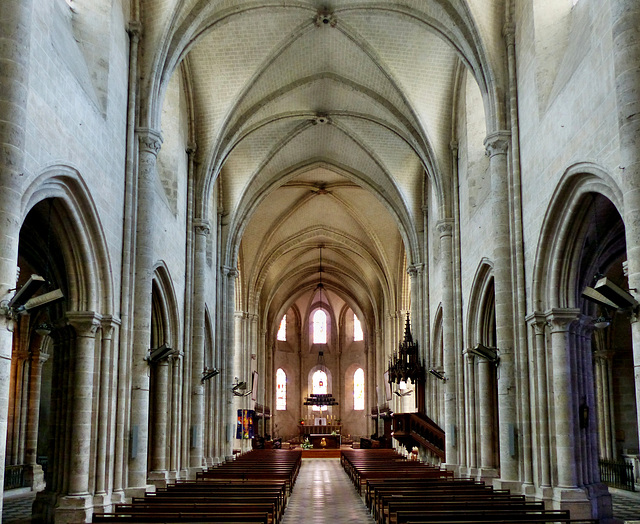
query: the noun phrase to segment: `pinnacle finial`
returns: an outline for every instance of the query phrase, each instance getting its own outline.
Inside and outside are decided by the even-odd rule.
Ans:
[[[404,338],[405,342],[413,342],[412,337],[410,325],[410,321],[409,312],[407,312],[405,328],[405,333]]]

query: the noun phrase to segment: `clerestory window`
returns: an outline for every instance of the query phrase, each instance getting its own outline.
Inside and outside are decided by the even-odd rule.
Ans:
[[[358,368],[354,374],[354,410],[364,410],[364,395],[365,389],[364,372],[362,368]]]
[[[280,341],[286,341],[286,313],[282,318],[277,335],[277,340]]]
[[[356,314],[354,313],[353,321],[354,323],[354,331],[353,340],[356,341],[362,341],[363,339],[363,335],[362,326]]]
[[[313,316],[313,344],[327,344],[327,317],[326,313],[322,309],[318,309]]]
[[[282,368],[279,368],[276,372],[276,410],[287,410],[287,395],[286,374]]]

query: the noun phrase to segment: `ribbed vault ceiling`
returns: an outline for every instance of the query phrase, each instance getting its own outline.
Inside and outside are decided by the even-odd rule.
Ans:
[[[149,38],[170,33],[164,63],[167,70],[186,57],[192,93],[200,177],[213,176],[220,182],[223,210],[229,227],[227,252],[239,261],[245,299],[256,312],[268,310],[274,315],[293,298],[312,291],[319,279],[319,246],[323,248],[323,281],[328,289],[367,314],[396,307],[406,263],[421,262],[418,246],[422,233],[424,197],[427,177],[446,194],[450,169],[451,120],[456,72],[462,62],[482,84],[479,34],[497,21],[495,2],[430,0],[370,2],[353,0],[278,2],[175,0],[147,6],[157,16]],[[483,16],[474,20],[474,9]]]

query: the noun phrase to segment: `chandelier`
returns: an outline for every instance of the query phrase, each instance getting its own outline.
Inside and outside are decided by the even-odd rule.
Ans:
[[[407,315],[405,329],[404,340],[399,346],[398,351],[393,354],[389,360],[388,373],[388,380],[390,384],[397,383],[406,383],[409,379],[413,384],[424,381],[424,368],[420,360],[418,343],[413,341],[410,328],[409,312]]]
[[[331,393],[313,393],[306,397],[303,405],[308,406],[317,406],[321,407],[330,406],[334,406],[338,405],[337,400],[333,397]],[[318,352],[318,365],[320,370],[324,372],[326,377],[326,369],[324,363],[324,355],[322,351]]]

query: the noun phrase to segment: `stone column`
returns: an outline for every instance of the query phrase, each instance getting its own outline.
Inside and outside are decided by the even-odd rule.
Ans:
[[[222,355],[224,361],[222,391],[221,399],[224,404],[223,408],[223,423],[224,439],[223,454],[224,458],[231,458],[235,435],[235,425],[236,415],[233,411],[234,407],[232,390],[234,379],[234,352],[235,288],[235,280],[239,274],[237,269],[229,267],[223,267],[223,300],[222,304],[223,332],[221,347],[226,348]]]
[[[113,368],[114,364],[113,353],[113,334],[118,321],[111,317],[104,317],[102,321],[102,327],[99,401],[99,409],[97,436],[95,488],[94,506],[102,507],[108,504],[110,499],[107,493],[109,491],[107,485],[111,463],[109,450],[114,432],[112,414],[109,409],[113,396],[117,393],[113,387]]]
[[[517,403],[515,381],[514,327],[513,323],[514,313],[512,271],[509,205],[509,191],[507,154],[511,138],[510,133],[502,131],[487,136],[484,143],[490,160],[493,224],[493,243],[496,332],[496,343],[500,353],[500,370],[498,382],[500,477],[501,487],[514,488],[519,487],[515,484],[519,479],[518,452],[511,454],[513,435],[517,434]]]
[[[191,419],[190,423],[192,440],[190,448],[189,478],[195,478],[197,472],[202,471],[203,461],[203,434],[204,406],[204,388],[201,382],[202,374],[204,369],[205,315],[206,269],[206,258],[207,240],[210,233],[210,227],[208,222],[204,220],[194,220],[194,227],[195,238],[194,261],[193,304],[192,310],[193,318],[191,372]]]
[[[168,475],[167,460],[167,435],[169,431],[168,420],[169,406],[168,402],[169,386],[169,363],[167,358],[155,364],[154,375],[153,394],[154,398],[153,429],[151,446],[152,450],[151,454],[150,467],[151,470],[148,475],[149,480],[157,487],[166,487]]]
[[[580,311],[576,309],[554,309],[548,313],[547,317],[550,323],[551,329],[553,388],[555,400],[555,417],[556,455],[558,474],[558,486],[562,488],[573,488],[577,486],[577,477],[574,453],[575,443],[575,417],[573,392],[571,380],[572,371],[570,363],[570,351],[568,335],[570,324],[577,320]]]
[[[66,316],[70,325],[74,328],[76,335],[75,343],[72,402],[73,415],[71,425],[69,470],[67,475],[68,483],[68,494],[61,499],[55,511],[56,521],[69,522],[89,522],[91,518],[92,500],[89,490],[89,475],[90,469],[93,414],[94,368],[96,348],[95,336],[102,317],[94,312],[68,312]]]
[[[25,440],[27,401],[27,394],[29,385],[30,369],[29,371],[30,359],[30,354],[27,348],[14,351],[12,359],[13,365],[12,379],[13,385],[13,396],[11,410],[9,418],[8,432],[11,436],[11,448],[8,453],[9,457],[9,464],[16,465],[23,463],[25,444]],[[27,341],[29,337],[24,337],[23,340]]]
[[[466,401],[467,409],[468,461],[468,476],[474,477],[478,474],[477,432],[478,432],[476,419],[475,386],[476,382],[475,377],[475,358],[472,354],[465,352],[465,359],[467,366],[466,387],[467,403]]]
[[[610,460],[614,458],[614,443],[613,416],[611,400],[611,384],[610,380],[611,372],[611,361],[615,352],[608,350],[596,350],[595,355],[597,404],[599,449],[602,457]]]
[[[0,131],[0,221],[2,228],[0,239],[0,300],[11,297],[9,290],[15,288],[18,252],[19,234],[21,225],[20,206],[20,197],[25,164],[24,155],[27,119],[27,100],[33,0],[4,0],[2,7],[0,21],[0,98],[3,122]],[[8,415],[12,343],[12,323],[4,314],[0,314],[0,464],[5,465],[6,448],[7,420]],[[4,482],[4,468],[0,468],[0,512],[2,508],[2,497]]]
[[[408,267],[407,272],[410,278],[410,283],[411,309],[410,313],[411,321],[411,328],[413,339],[421,344],[423,339],[422,334],[423,330],[422,305],[422,278],[423,264],[414,264]]]
[[[538,451],[538,460],[540,471],[540,487],[544,490],[551,487],[551,463],[549,437],[549,425],[547,371],[546,346],[545,339],[545,329],[547,325],[546,317],[539,313],[534,313],[526,318],[534,330],[534,347],[536,376],[535,376],[537,407]]]
[[[135,288],[133,324],[132,375],[129,457],[129,484],[125,492],[128,497],[142,495],[146,489],[147,481],[147,471],[149,407],[149,365],[146,359],[150,347],[153,265],[154,261],[153,244],[154,219],[153,214],[155,198],[156,161],[162,142],[161,136],[152,129],[142,128],[137,130],[139,144],[138,159],[138,212],[136,232]]]
[[[620,145],[620,164],[621,182],[624,193],[624,222],[625,226],[629,287],[638,299],[640,289],[640,97],[638,93],[640,89],[640,38],[638,32],[640,25],[640,4],[635,0],[611,0],[611,7],[613,48]],[[640,323],[635,320],[632,324],[632,332],[637,406],[640,406]],[[637,426],[640,429],[640,408],[637,412],[638,421]]]
[[[445,440],[446,468],[456,471],[460,460],[457,454],[456,436],[457,428],[457,388],[456,371],[457,352],[455,346],[455,330],[453,276],[453,251],[452,240],[454,219],[444,219],[437,223],[437,229],[440,235],[443,293],[442,304],[443,316],[442,321],[444,356],[444,372],[448,380],[444,384]]]
[[[25,463],[29,466],[30,484],[32,491],[40,491],[45,487],[42,467],[37,462],[37,455],[39,416],[41,397],[42,366],[49,359],[49,354],[44,350],[45,346],[45,341],[43,336],[42,347],[32,355],[28,413],[26,443],[26,448]]]
[[[497,477],[496,465],[495,432],[495,420],[496,416],[494,402],[494,389],[495,365],[486,359],[478,357],[478,387],[479,391],[477,391],[479,407],[480,461],[480,470],[479,474],[482,480]]]

